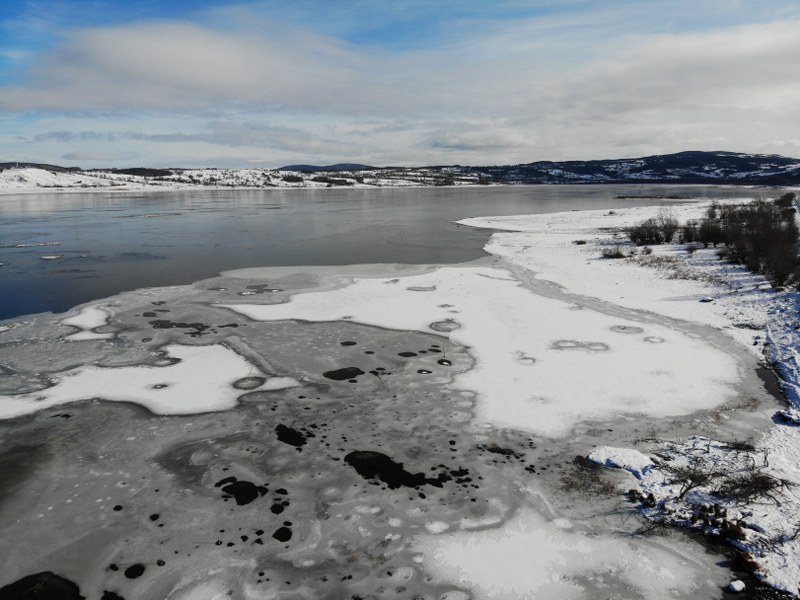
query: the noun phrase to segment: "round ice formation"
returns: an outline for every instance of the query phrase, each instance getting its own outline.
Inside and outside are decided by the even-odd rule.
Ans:
[[[430,324],[430,328],[436,331],[446,333],[450,332],[455,331],[461,328],[461,325],[453,319],[447,319],[445,320],[437,321]]]

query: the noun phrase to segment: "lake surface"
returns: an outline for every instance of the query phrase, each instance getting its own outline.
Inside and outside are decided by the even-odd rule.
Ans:
[[[257,266],[329,265],[369,263],[457,263],[480,258],[490,232],[456,225],[452,221],[473,216],[528,214],[670,203],[666,201],[617,196],[670,196],[726,198],[775,195],[776,191],[732,187],[613,185],[442,188],[279,190],[204,190],[118,193],[56,193],[0,196],[0,320],[47,311],[62,312],[78,304],[138,288],[192,283],[230,269]],[[42,260],[49,255],[63,255],[59,260]]]

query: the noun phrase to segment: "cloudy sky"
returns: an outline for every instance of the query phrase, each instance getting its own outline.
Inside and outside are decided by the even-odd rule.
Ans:
[[[296,162],[327,163],[344,161],[383,165],[458,164],[503,164],[543,160],[629,157],[691,149],[775,153],[800,157],[800,3],[793,0],[264,0],[250,3],[194,0],[21,0],[0,3],[0,160],[36,161],[92,167],[139,166],[235,166],[274,167]]]

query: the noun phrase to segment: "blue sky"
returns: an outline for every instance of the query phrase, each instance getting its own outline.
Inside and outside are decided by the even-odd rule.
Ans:
[[[796,1],[702,0],[555,0],[441,1],[317,0],[237,2],[69,0],[41,1],[0,3],[0,160],[25,160],[104,167],[129,165],[176,166],[275,166],[296,161],[320,163],[345,160],[381,164],[481,164],[633,156],[690,149],[720,149],[800,156],[800,66],[800,8]]]

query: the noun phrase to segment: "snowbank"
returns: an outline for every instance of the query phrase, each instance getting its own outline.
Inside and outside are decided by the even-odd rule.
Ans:
[[[636,478],[641,479],[644,474],[654,465],[650,458],[638,451],[631,449],[607,447],[598,447],[587,456],[588,460],[604,466],[618,468],[626,470],[633,474]]]

